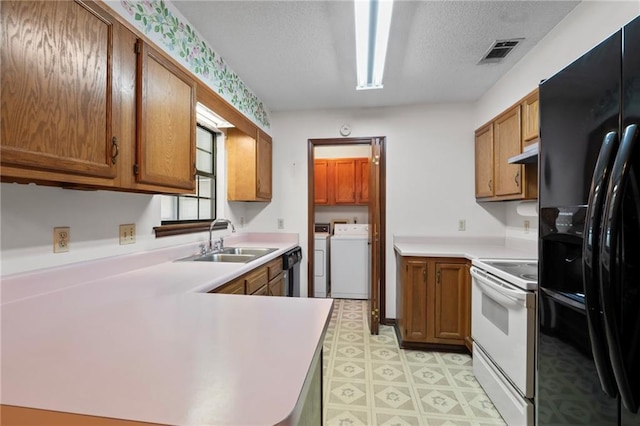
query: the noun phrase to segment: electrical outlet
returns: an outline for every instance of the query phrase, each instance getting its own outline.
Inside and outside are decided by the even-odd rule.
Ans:
[[[284,229],[284,219],[282,218],[278,218],[277,221],[277,225],[278,229]]]
[[[54,230],[53,240],[54,244],[53,251],[54,253],[69,252],[70,236],[70,227],[55,227]]]
[[[128,244],[132,244],[136,242],[135,237],[135,224],[124,224],[119,226],[119,244],[122,245]]]
[[[243,227],[245,223],[245,218],[246,217],[242,216],[240,218],[240,226]]]
[[[524,233],[527,234],[529,233],[530,229],[530,221],[528,220],[524,220],[523,226],[524,228]]]
[[[466,229],[466,220],[464,219],[459,219],[458,224],[458,231],[465,231]]]

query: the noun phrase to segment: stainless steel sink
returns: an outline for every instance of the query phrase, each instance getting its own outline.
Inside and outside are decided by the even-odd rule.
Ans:
[[[229,247],[221,250],[221,253],[241,255],[245,255],[263,256],[278,249],[272,248],[257,248],[235,247]]]
[[[213,253],[199,254],[176,260],[178,261],[191,261],[214,262],[246,263],[256,259],[277,250],[274,248],[255,248],[233,247],[229,247]]]
[[[217,253],[210,253],[212,254],[201,255],[193,258],[192,261],[222,262],[226,262],[245,263],[250,261],[256,258],[258,256],[246,254],[239,254]]]

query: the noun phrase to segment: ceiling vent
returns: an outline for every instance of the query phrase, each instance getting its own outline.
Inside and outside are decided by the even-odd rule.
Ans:
[[[478,63],[478,64],[482,64],[499,63],[525,38],[515,38],[517,39],[500,40],[496,40],[493,44]]]

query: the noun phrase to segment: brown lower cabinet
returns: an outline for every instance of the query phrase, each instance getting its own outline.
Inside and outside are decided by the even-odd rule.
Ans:
[[[211,293],[260,295],[277,296],[284,296],[285,286],[284,273],[282,267],[282,258],[278,257],[264,264],[259,266],[239,277],[209,292]]]
[[[410,257],[397,255],[396,330],[401,348],[415,348],[453,350],[471,350],[470,303],[471,294],[470,290],[471,280],[469,271],[470,263],[467,259],[454,258]]]

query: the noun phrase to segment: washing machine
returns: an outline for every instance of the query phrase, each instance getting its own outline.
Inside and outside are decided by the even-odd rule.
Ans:
[[[327,232],[316,232],[314,240],[314,296],[318,298],[325,298],[329,296],[330,290],[330,270],[329,266],[330,246],[330,234]]]
[[[331,296],[335,298],[356,299],[369,299],[369,293],[370,261],[369,228],[368,224],[336,224],[334,228],[334,234],[331,238],[331,249],[330,253],[331,265]]]

